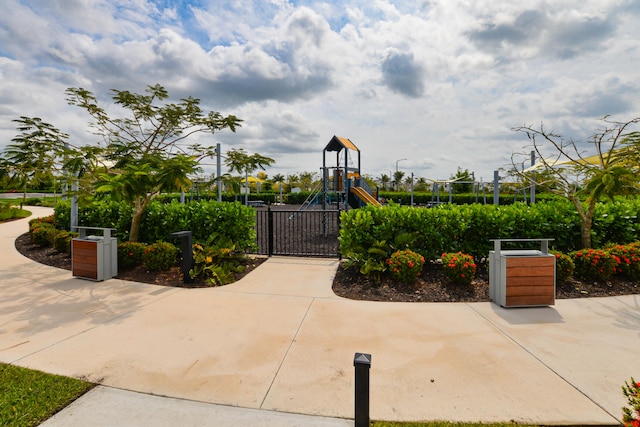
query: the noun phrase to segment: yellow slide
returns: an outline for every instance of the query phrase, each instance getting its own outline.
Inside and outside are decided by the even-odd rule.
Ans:
[[[355,186],[356,187],[351,187],[351,193],[352,193],[362,201],[366,203],[366,204],[370,204],[374,206],[381,206],[381,205],[372,195],[367,192],[364,188]]]

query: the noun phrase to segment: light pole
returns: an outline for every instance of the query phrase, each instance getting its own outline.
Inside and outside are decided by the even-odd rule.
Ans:
[[[402,159],[400,159],[396,160],[396,175],[394,178],[394,179],[396,182],[396,190],[397,192],[399,188],[399,184],[397,181],[398,172],[399,172],[398,168],[398,164],[400,161],[404,161],[408,159],[404,158]]]

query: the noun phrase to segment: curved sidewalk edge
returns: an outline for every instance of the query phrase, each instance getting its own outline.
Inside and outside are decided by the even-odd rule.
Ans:
[[[144,426],[162,427],[191,426],[205,427],[236,426],[283,427],[289,426],[304,427],[353,427],[353,420],[340,419],[242,408],[163,397],[100,386],[98,386],[43,423],[41,427],[83,427]]]

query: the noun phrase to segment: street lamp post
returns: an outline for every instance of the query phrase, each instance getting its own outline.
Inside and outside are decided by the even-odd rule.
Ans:
[[[396,176],[394,177],[396,181],[396,191],[398,191],[399,187],[399,183],[397,181],[398,172],[399,172],[398,168],[398,164],[400,161],[404,161],[408,159],[404,158],[402,159],[400,159],[396,160]]]

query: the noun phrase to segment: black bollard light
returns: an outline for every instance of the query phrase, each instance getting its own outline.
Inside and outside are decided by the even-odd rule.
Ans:
[[[189,272],[193,266],[193,258],[192,235],[192,231],[180,231],[169,234],[171,237],[180,239],[180,246],[182,254],[182,264],[183,282],[186,284],[193,283],[194,279],[190,276]]]
[[[369,375],[371,363],[371,354],[359,353],[355,353],[354,359],[355,375],[355,415],[354,420],[355,427],[368,427],[370,423],[369,408],[369,391],[370,387],[369,382]]]

